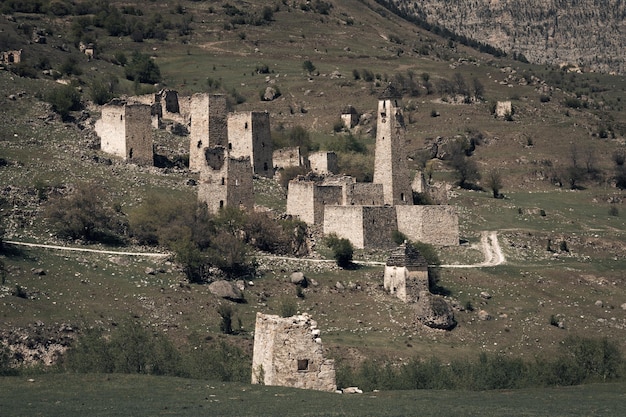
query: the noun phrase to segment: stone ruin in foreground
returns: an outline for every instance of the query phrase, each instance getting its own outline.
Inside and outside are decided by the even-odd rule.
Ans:
[[[333,392],[337,389],[336,382],[334,360],[323,358],[323,348],[317,323],[307,314],[283,318],[276,315],[269,315],[258,312],[256,318],[252,372],[252,384],[258,384],[299,388]]]

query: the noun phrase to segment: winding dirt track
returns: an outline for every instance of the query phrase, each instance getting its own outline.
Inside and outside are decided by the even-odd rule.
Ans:
[[[481,234],[481,251],[483,252],[485,259],[482,263],[467,265],[441,265],[441,267],[452,268],[476,268],[497,266],[506,263],[506,260],[502,252],[498,239],[496,231],[483,231]]]
[[[485,259],[482,263],[466,265],[440,265],[440,267],[451,268],[472,268],[491,267],[504,264],[506,260],[501,250],[496,231],[485,231],[481,233],[481,251],[483,252]],[[59,250],[96,253],[125,256],[142,256],[156,258],[164,258],[172,255],[168,253],[134,252],[114,251],[85,248],[81,248],[53,245],[31,243],[12,241],[4,241],[3,243],[21,246],[46,248],[50,249]],[[335,262],[334,260],[318,259],[308,259],[280,256],[266,255],[265,257],[277,259],[305,262]],[[384,265],[384,262],[364,261],[355,261],[354,263],[365,265]]]

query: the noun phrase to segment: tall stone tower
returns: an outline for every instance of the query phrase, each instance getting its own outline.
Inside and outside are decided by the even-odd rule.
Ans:
[[[412,194],[410,174],[407,165],[407,160],[405,151],[406,143],[406,133],[402,110],[398,103],[400,96],[390,84],[379,98],[377,116],[377,128],[374,173],[373,183],[383,184],[384,203],[391,205],[412,205]]]
[[[272,158],[273,150],[271,137],[269,112],[237,112],[228,114],[228,133],[229,149],[231,156],[236,157],[250,156],[254,174],[270,178],[274,176]]]
[[[191,171],[197,172],[201,170],[205,163],[205,150],[211,147],[228,145],[227,120],[227,112],[226,97],[223,95],[212,95],[204,93],[199,93],[192,96],[190,108],[191,125],[190,132],[190,146],[189,167]]]
[[[200,171],[198,193],[198,201],[206,203],[210,213],[217,213],[221,209],[227,207],[233,207],[251,211],[254,206],[254,196],[252,174],[252,169],[249,156],[237,158],[231,157],[226,148],[219,146],[206,149],[203,155],[203,165]]]

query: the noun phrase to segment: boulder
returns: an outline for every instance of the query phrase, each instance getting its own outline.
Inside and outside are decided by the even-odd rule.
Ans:
[[[280,95],[275,88],[271,87],[268,86],[265,90],[264,94],[263,95],[263,101],[272,101],[279,97]]]
[[[603,301],[602,300],[598,300],[594,303],[595,305],[595,306],[599,307],[603,307],[604,305]]]
[[[145,273],[148,275],[156,275],[157,272],[154,268],[148,267],[145,268]]]
[[[454,317],[453,311],[445,299],[439,296],[434,295],[427,291],[421,291],[419,294],[419,298],[416,304],[416,315],[419,322],[431,328],[449,330],[455,327],[457,323]]]
[[[480,297],[484,299],[490,299],[492,297],[488,292],[484,292],[484,291],[480,293]]]
[[[299,286],[306,287],[308,284],[307,278],[305,277],[304,273],[300,272],[293,272],[290,277],[290,281],[292,284],[299,285]]]
[[[33,269],[32,271],[33,275],[42,276],[46,275],[46,271],[43,269],[39,268],[37,269]]]
[[[491,316],[488,312],[484,310],[480,310],[478,313],[478,319],[482,321],[486,321],[491,320],[492,317]]]
[[[620,305],[621,309],[626,311],[626,303],[624,303]]]
[[[348,387],[342,389],[341,392],[347,394],[362,394],[363,392],[362,390],[357,387]]]
[[[243,292],[235,285],[232,282],[224,280],[219,280],[210,284],[208,288],[211,293],[219,297],[238,302],[244,301]]]

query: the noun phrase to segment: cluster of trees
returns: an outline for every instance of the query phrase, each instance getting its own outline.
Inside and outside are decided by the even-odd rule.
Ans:
[[[376,389],[386,390],[435,389],[473,390],[508,389],[550,386],[563,386],[594,382],[603,382],[613,380],[623,375],[625,363],[617,343],[606,339],[593,339],[577,337],[568,337],[561,343],[558,354],[552,358],[538,357],[533,362],[498,354],[481,353],[477,360],[457,359],[446,365],[436,358],[424,361],[416,357],[405,364],[397,366],[385,361],[379,362],[367,359],[357,370],[346,366],[338,368],[337,381],[339,386],[357,386],[368,391]]]
[[[230,276],[238,276],[253,273],[255,268],[254,260],[250,254],[252,249],[278,254],[297,254],[304,250],[307,231],[305,223],[295,220],[274,220],[265,213],[248,213],[232,208],[226,208],[215,215],[209,214],[205,205],[194,202],[183,202],[152,196],[129,215],[130,236],[142,244],[163,246],[174,252],[177,260],[183,267],[184,271],[191,282],[203,282],[212,266],[218,268]]]
[[[270,24],[273,20],[275,11],[278,11],[278,5],[274,8],[267,6],[263,7],[260,12],[255,12],[243,10],[229,3],[224,3],[222,7],[226,15],[230,16],[229,24],[225,25],[225,29],[231,29],[238,25],[250,25],[261,26]]]

